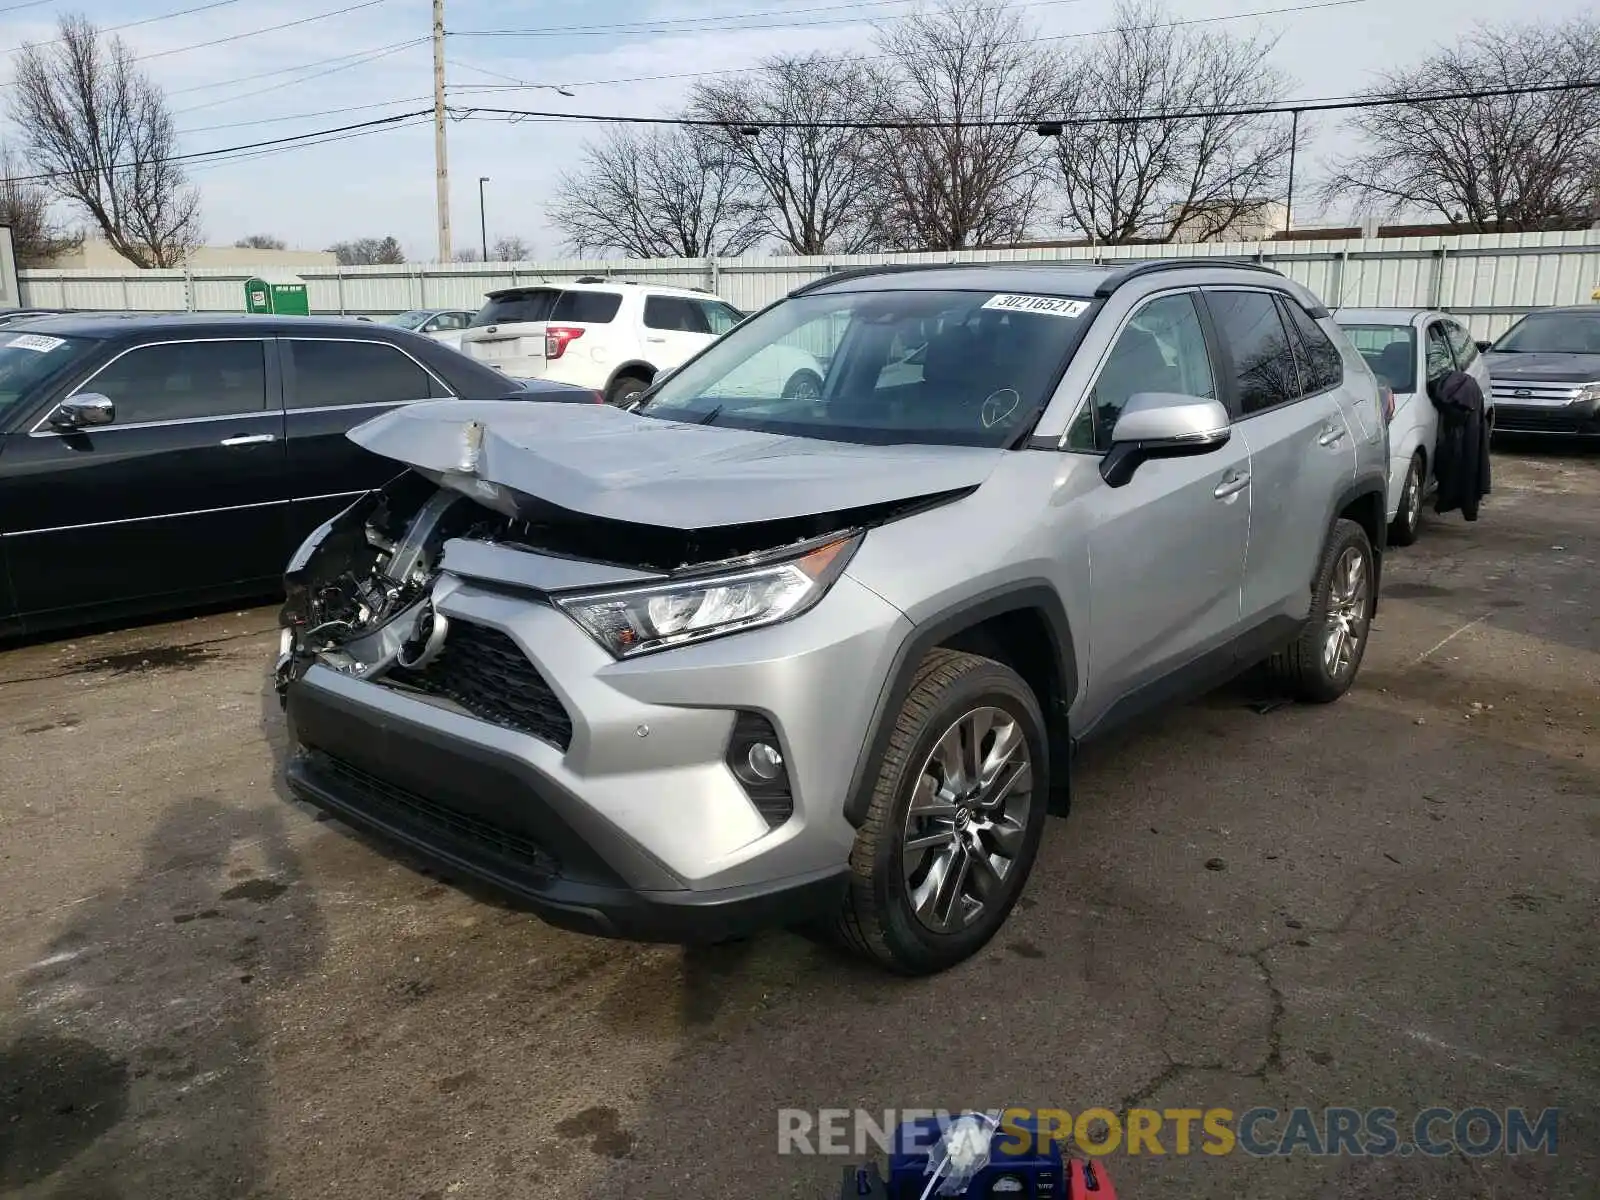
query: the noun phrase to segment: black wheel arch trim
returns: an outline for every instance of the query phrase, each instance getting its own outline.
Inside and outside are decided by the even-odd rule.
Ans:
[[[640,379],[648,385],[658,373],[656,368],[641,360],[629,360],[618,365],[611,373],[607,381],[604,391],[608,394],[611,389],[622,376],[629,376]]]
[[[1367,496],[1377,495],[1379,510],[1375,538],[1371,533],[1374,555],[1374,580],[1372,612],[1376,613],[1381,592],[1382,569],[1388,537],[1388,524],[1386,518],[1387,474],[1382,468],[1372,468],[1363,472],[1341,492],[1335,503],[1329,523],[1330,533],[1339,515],[1356,502]]]
[[[1058,778],[1055,769],[1067,770],[1071,757],[1065,717],[1078,689],[1077,657],[1065,607],[1056,589],[1045,580],[1027,580],[1006,585],[966,598],[916,626],[897,650],[857,756],[846,795],[844,813],[850,824],[858,829],[866,819],[876,781],[875,766],[886,751],[899,711],[910,691],[917,669],[928,652],[966,630],[993,618],[1016,611],[1033,610],[1042,615],[1052,643],[1052,660],[1058,689],[1053,712],[1044,696],[1039,698],[1041,711],[1045,714],[1052,792],[1066,786],[1065,774]]]

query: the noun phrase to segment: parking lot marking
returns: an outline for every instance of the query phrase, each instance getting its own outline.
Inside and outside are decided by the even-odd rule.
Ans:
[[[1488,620],[1491,614],[1484,614],[1460,627],[1433,646],[1415,658],[1410,665],[1414,666],[1428,658],[1460,635]]]

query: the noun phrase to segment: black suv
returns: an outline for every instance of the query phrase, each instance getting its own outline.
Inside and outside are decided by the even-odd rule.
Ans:
[[[82,314],[35,318],[0,327],[0,635],[275,591],[288,556],[313,528],[395,474],[395,464],[362,451],[344,436],[350,428],[390,408],[431,398],[598,401],[595,393],[554,384],[521,384],[427,337],[377,324],[305,317]]]

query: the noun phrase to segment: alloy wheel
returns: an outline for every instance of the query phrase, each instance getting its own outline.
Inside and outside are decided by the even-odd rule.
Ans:
[[[1330,582],[1327,624],[1322,654],[1324,667],[1330,677],[1340,679],[1356,659],[1367,631],[1370,579],[1366,556],[1360,546],[1350,545],[1343,550],[1334,566]]]
[[[1406,488],[1403,498],[1404,511],[1408,529],[1414,530],[1420,522],[1423,504],[1423,485],[1419,463],[1414,459],[1408,472]]]
[[[1010,872],[1023,848],[1034,791],[1032,761],[1023,727],[1012,715],[997,707],[979,707],[959,717],[939,738],[916,778],[904,830],[902,864],[908,897],[919,923],[938,933],[955,933],[969,926],[1004,896]]]

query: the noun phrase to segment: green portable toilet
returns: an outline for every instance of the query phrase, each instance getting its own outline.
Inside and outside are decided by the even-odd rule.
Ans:
[[[307,287],[304,283],[270,283],[258,278],[251,278],[245,284],[246,312],[254,314],[309,315]]]

